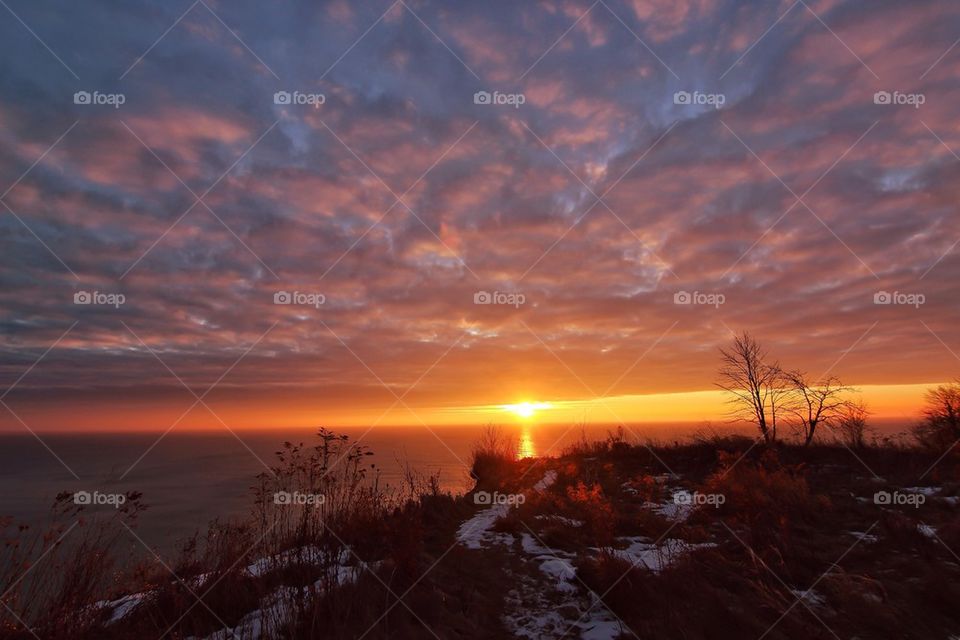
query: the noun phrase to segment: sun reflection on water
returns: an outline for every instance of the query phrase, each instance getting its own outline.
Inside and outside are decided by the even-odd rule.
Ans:
[[[517,450],[517,459],[521,459],[536,456],[536,449],[532,437],[530,427],[527,425],[522,425]]]

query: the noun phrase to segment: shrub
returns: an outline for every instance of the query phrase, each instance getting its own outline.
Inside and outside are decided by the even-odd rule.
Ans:
[[[477,482],[477,488],[503,488],[507,480],[513,473],[518,456],[518,444],[515,438],[507,436],[500,428],[490,425],[484,428],[480,438],[474,446],[471,455],[471,477]]]
[[[69,639],[88,637],[89,631],[99,623],[99,610],[88,605],[105,595],[110,588],[114,569],[121,561],[116,552],[121,540],[129,540],[127,528],[135,525],[138,514],[145,508],[138,492],[126,492],[124,501],[118,508],[88,513],[86,506],[74,503],[74,493],[64,492],[57,496],[50,523],[45,529],[37,530],[25,525],[15,525],[11,519],[0,520],[0,532],[4,538],[0,557],[0,629],[30,628],[21,637],[35,637]]]
[[[738,462],[738,458],[730,454],[720,453],[720,468],[706,480],[704,492],[722,494],[726,500],[719,508],[719,512],[746,524],[755,540],[770,541],[779,547],[786,543],[786,537],[777,534],[788,534],[791,524],[813,521],[831,506],[827,497],[812,495],[805,479],[803,466],[783,466],[774,450],[768,450],[756,461],[744,459]]]
[[[928,391],[925,397],[926,403],[923,420],[913,427],[913,434],[921,446],[937,451],[946,451],[952,448],[960,438],[960,381],[949,384],[939,386],[935,389]]]
[[[866,445],[866,436],[869,430],[867,423],[869,412],[862,402],[848,404],[842,408],[832,428],[833,432],[840,441],[848,447],[854,449],[863,449]]]

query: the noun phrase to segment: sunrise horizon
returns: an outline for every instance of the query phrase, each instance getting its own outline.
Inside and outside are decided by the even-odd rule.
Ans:
[[[89,418],[83,417],[76,408],[47,413],[33,409],[16,413],[20,418],[29,417],[31,428],[44,432],[164,432],[244,430],[270,430],[351,427],[385,428],[426,426],[433,427],[484,425],[589,425],[593,426],[667,424],[684,425],[684,435],[688,435],[690,425],[707,425],[721,429],[742,427],[746,424],[730,417],[729,396],[723,391],[715,388],[707,390],[609,396],[602,399],[557,399],[518,395],[504,403],[462,406],[402,408],[349,408],[342,414],[325,415],[321,409],[299,411],[287,409],[280,411],[269,405],[256,410],[241,405],[238,415],[228,406],[226,410],[194,407],[185,413],[183,404],[156,408],[152,414],[146,404],[123,410],[115,405],[92,410]],[[944,380],[925,383],[870,385],[850,384],[851,390],[867,403],[874,418],[887,422],[901,420],[905,429],[920,418],[925,396],[929,391],[953,381]],[[0,432],[25,432],[21,423],[0,422]],[[529,415],[518,415],[516,408],[522,405],[532,405]]]
[[[242,0],[0,0],[0,640],[757,640],[960,639],[960,118],[960,3],[946,0],[287,0],[271,3]]]

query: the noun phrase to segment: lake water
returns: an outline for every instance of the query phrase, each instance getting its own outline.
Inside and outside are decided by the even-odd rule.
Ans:
[[[275,454],[284,440],[311,444],[317,442],[312,430],[269,430],[236,432],[242,442],[225,430],[217,432],[170,433],[158,442],[158,433],[40,433],[49,450],[30,434],[0,434],[0,516],[11,516],[20,521],[39,522],[49,515],[55,496],[62,491],[141,492],[149,508],[140,518],[140,534],[150,545],[169,551],[174,541],[183,538],[215,518],[244,514],[249,508],[254,477],[276,461]],[[405,464],[423,473],[439,473],[444,488],[461,493],[471,488],[468,471],[471,448],[482,433],[482,427],[420,427],[340,428],[336,430],[373,449],[372,461],[380,468],[382,481],[399,486]],[[589,440],[602,439],[608,433],[608,426],[533,425],[503,428],[517,439],[524,456],[557,455],[585,433]],[[698,430],[697,424],[649,424],[631,427],[627,440],[652,439],[667,442],[684,439]],[[77,474],[78,481],[65,466]]]

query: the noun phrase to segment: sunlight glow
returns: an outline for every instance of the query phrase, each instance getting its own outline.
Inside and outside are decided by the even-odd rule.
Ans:
[[[504,410],[509,411],[522,418],[528,419],[534,416],[537,411],[548,409],[552,407],[551,403],[539,402],[520,402],[522,403],[503,405],[502,407]]]

